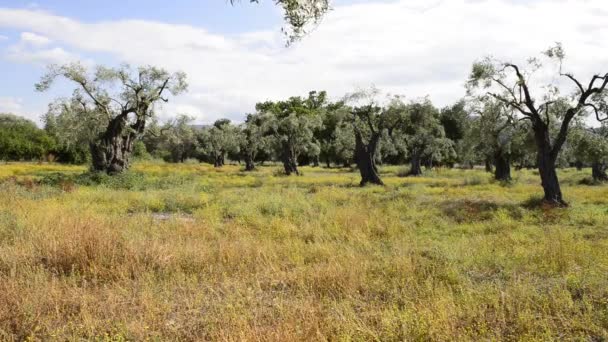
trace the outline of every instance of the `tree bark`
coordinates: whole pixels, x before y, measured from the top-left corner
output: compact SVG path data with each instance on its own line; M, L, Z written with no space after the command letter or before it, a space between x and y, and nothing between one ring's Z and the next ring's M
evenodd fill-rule
M124 132L127 127L127 113L123 113L110 121L106 130L97 141L90 143L90 147L92 158L92 169L95 171L105 172L109 174L117 174L129 169L130 158L135 140L143 133L145 126L145 118L138 118L129 128L128 133L124 134Z
M285 174L289 176L292 174L300 175L297 165L297 157L292 149L289 144L285 143L283 146L282 160L284 168Z
M563 198L555 166L557 155L552 149L549 130L547 125L543 123L537 123L534 125L535 137L537 148L537 154L539 173L541 177L541 182L544 192L544 201L551 205L563 207L568 205L563 199Z
M255 169L254 157L248 154L247 153L244 157L245 165L245 171L254 171Z
M355 131L356 144L355 149L356 162L361 176L360 186L364 186L367 184L385 185L379 176L375 162L375 155L380 135L376 133L372 133L368 144L365 144L360 132Z
M220 154L214 156L214 166L215 168L219 168L223 166L222 157L222 155Z
M493 172L493 167L491 159L491 157L487 156L485 160L485 171L489 173Z
M607 167L605 163L597 162L596 162L592 164L592 176L594 181L601 182L608 181L608 175L606 172Z
M410 170L408 174L410 176L420 176L423 174L421 166L421 157L419 153L418 152L414 152L411 159L410 164L411 165Z
M495 154L494 163L495 161L495 170L494 174L496 180L500 181L504 181L506 182L511 180L511 174L510 157L502 152L501 150L497 150Z
M433 159L432 157L428 157L426 158L425 159L425 169L428 171L433 169Z

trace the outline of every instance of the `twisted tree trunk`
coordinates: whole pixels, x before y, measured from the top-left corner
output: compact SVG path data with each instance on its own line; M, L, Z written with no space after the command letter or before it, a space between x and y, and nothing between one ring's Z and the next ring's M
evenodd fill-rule
M510 159L509 155L505 154L502 150L498 149L495 153L494 164L495 162L495 170L494 175L496 180L501 181L511 181L511 172Z
M254 171L255 169L255 165L254 160L256 158L252 155L248 153L244 155L245 167L245 171Z
M489 173L493 172L493 167L492 163L491 158L490 156L486 156L485 163L485 171Z
M376 151L381 134L373 133L370 138L370 140L367 145L364 142L360 132L356 130L355 131L356 144L355 149L356 162L360 172L361 178L360 186L363 186L369 183L379 185L385 185L379 176L375 162L375 157Z
M562 207L567 205L563 198L556 170L556 163L557 153L554 153L551 143L549 130L547 125L543 123L535 123L533 127L535 132L535 138L537 146L537 157L539 173L541 177L541 182L544 192L544 201L549 204Z
M297 165L297 157L293 148L288 143L284 143L283 146L282 156L281 156L284 168L285 174L289 176L289 175L293 174L300 175Z
M109 174L115 174L120 173L128 169L130 164L130 157L133 150L134 143L143 133L145 126L145 117L137 117L137 121L128 127L127 117L128 113L122 113L110 121L106 130L97 141L90 143L90 147L92 159L92 168L94 171L105 172Z
M608 174L606 173L607 167L608 166L604 163L600 162L596 162L592 164L592 176L594 181L601 182L608 181Z
M220 154L214 156L214 167L217 168L221 167L223 165L222 162L222 158Z
M421 166L421 157L419 152L415 151L413 152L410 164L410 170L408 174L410 176L419 176L423 174Z

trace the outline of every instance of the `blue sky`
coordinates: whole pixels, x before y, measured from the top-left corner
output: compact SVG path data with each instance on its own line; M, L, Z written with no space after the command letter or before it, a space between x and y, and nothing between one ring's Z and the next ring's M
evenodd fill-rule
M200 123L207 123L223 116L238 121L260 101L306 94L310 89L327 90L335 99L358 87L374 85L387 92L402 94L409 98L428 96L440 106L452 103L465 95L463 85L473 61L489 54L509 60L522 61L558 41L563 42L569 57L566 67L584 78L592 73L608 71L608 2L601 0L340 0L333 2L333 9L318 28L292 47L286 49L280 31L282 23L281 11L269 0L257 5L244 2L233 7L225 0L133 0L83 1L51 0L34 2L11 0L1 0L0 5L0 87L0 112L11 111L37 121L54 97L71 95L71 88L65 83L44 94L34 92L34 84L43 73L46 64L80 61L87 65L128 63L132 65L157 65L173 71L182 70L188 74L190 91L159 109L159 115L165 119L180 113L191 115Z
M138 19L204 27L210 31L230 34L254 30L270 29L281 25L282 19L276 8L268 1L257 4L250 4L245 2L231 6L224 0L179 0L175 1L155 0L94 1L90 0L47 0L35 2L14 0L3 0L0 5L5 8L42 10L70 18L75 18L85 22L113 21L124 19ZM53 97L44 95L33 92L34 84L39 78L44 69L40 66L34 66L0 59L0 74L12 82L0 82L0 97L20 98L31 103L35 102L38 108ZM5 49L19 39L20 30L12 30L8 28L0 28L0 35L9 38L0 42L0 47ZM116 63L120 62L110 56L105 56L101 54L88 54L99 63Z

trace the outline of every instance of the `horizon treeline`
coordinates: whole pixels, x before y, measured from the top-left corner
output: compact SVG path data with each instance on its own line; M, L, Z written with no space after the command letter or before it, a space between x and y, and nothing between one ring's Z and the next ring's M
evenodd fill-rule
M281 162L285 175L300 174L299 167L304 165L349 166L355 164L361 175L361 184L383 184L379 170L379 165L410 163L409 171L403 175L417 176L436 166L469 168L483 163L498 181L511 182L511 167L538 169L544 193L544 201L552 205L565 206L556 169L565 166L591 166L593 182L607 181L608 129L608 74L594 74L588 82L564 71L565 52L561 44L557 42L538 57L530 58L522 65L487 57L475 62L465 83L467 97L449 106L438 109L428 97L411 100L399 95L384 95L374 87L358 90L332 102L325 91L310 91L307 96L295 96L282 100L257 103L253 112L246 115L243 123L236 124L225 118L199 129L194 127L192 118L182 115L164 124L159 123L155 114L156 105L188 91L187 75L182 72L171 73L155 66L145 66L134 69L127 65L116 68L98 66L92 69L77 63L49 66L48 71L35 86L38 91L47 91L58 78L69 81L75 88L70 98L59 98L50 104L48 112L43 116L44 130L37 129L32 122L10 115L4 115L0 120L0 159L20 160L42 158L72 163L90 162L91 170L114 175L129 169L132 158L158 158L170 162L183 162L191 158L221 167L229 160L244 164L246 172L267 161ZM532 79L547 64L547 72L559 72L547 85ZM600 125L590 125L586 120L591 114Z
M181 163L191 160L208 163L220 167L229 162L243 165L245 171L251 171L258 165L268 162L282 163L286 174L299 173L298 166L349 167L356 166L357 138L356 125L368 126L368 121L352 117L351 109L344 101L330 102L326 92L311 91L307 97L295 96L283 101L257 103L255 113L246 115L244 122L235 123L228 119L220 119L209 125L195 125L192 116L180 115L164 123L152 119L141 138L134 146L133 157L142 160L156 159L171 163ZM375 165L410 165L409 175L419 175L435 166L467 168L483 166L489 171L494 171L498 180L510 180L509 167L522 168L537 168L537 163L532 134L524 122L508 121L508 108L497 101L488 101L475 107L463 99L443 108L438 108L427 98L406 102L396 96L387 100L384 108L378 107L388 119L390 112L403 112L392 130L380 134L374 159ZM91 161L88 143L73 130L63 114L50 111L43 116L43 128L39 128L33 121L10 113L0 113L0 161L46 161L73 164L85 164ZM608 128L605 124L593 128L583 120L579 120L570 131L567 146L560 152L557 167L594 167L594 179L603 180L606 167Z

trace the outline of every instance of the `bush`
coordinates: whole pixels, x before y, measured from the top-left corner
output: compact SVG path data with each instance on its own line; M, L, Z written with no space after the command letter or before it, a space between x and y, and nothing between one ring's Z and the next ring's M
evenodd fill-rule
M15 161L24 160L40 160L54 148L55 144L54 140L32 122L26 119L10 114L0 114L0 160L11 160Z

